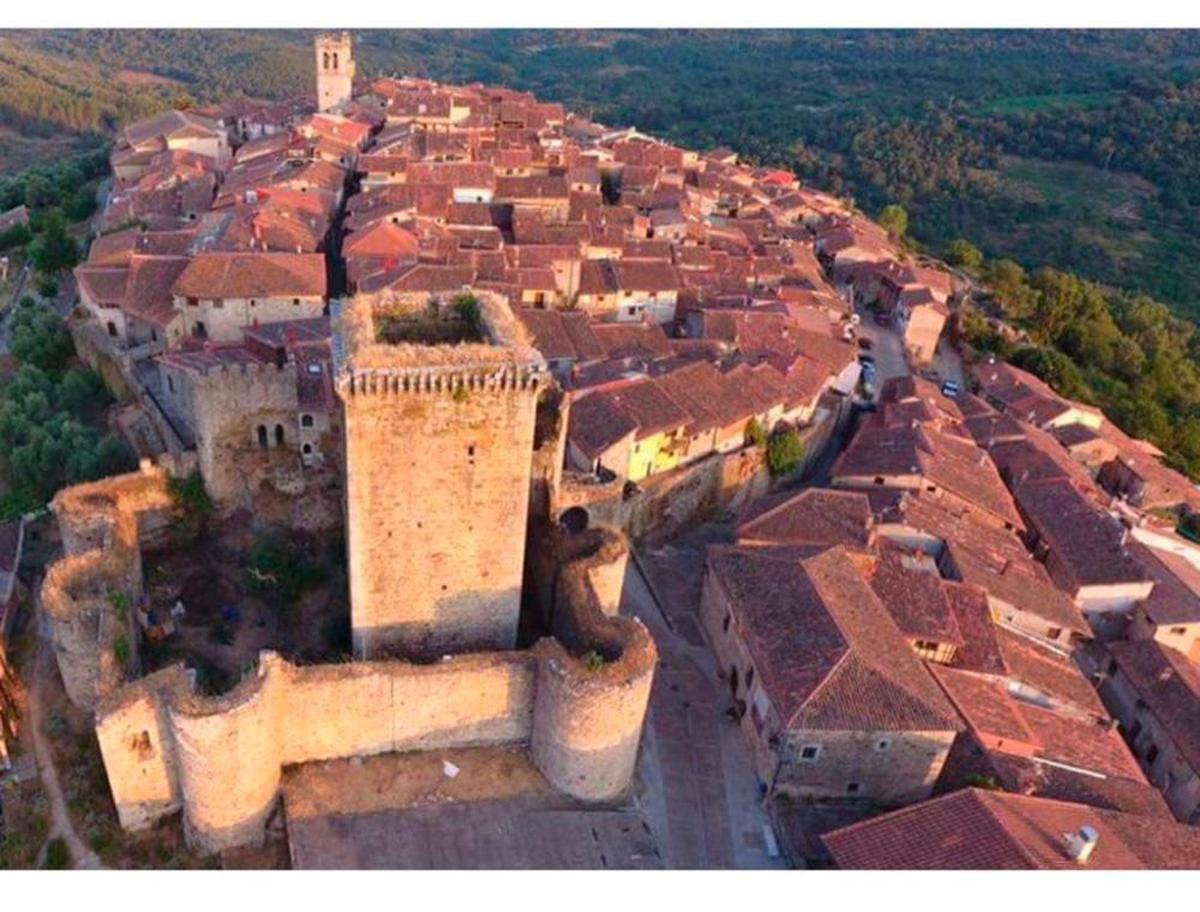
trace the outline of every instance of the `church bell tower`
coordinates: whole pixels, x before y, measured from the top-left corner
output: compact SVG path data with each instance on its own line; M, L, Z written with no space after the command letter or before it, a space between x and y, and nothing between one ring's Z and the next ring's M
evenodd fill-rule
M319 35L315 41L315 51L317 82L317 105L320 112L342 113L351 99L355 67L352 55L352 43L349 31L338 34Z

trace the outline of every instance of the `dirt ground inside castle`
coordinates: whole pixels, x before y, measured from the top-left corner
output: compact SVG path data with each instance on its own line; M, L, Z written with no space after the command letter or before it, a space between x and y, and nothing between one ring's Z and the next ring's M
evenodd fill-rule
M290 851L294 868L438 869L650 869L663 867L662 854L636 804L595 807L578 803L556 791L538 770L524 747L491 747L423 751L307 764L286 770L283 787Z
M143 631L141 657L145 674L180 660L198 670L201 688L210 692L222 692L234 686L262 649L272 649L299 663L339 660L349 652L349 614L341 539L256 527L244 514L210 526L190 543L145 553L143 567L146 597L143 605L168 632L156 627ZM268 566L258 549L265 545L286 556L286 564ZM273 577L304 575L308 582L293 593L286 582ZM171 610L182 604L182 614Z

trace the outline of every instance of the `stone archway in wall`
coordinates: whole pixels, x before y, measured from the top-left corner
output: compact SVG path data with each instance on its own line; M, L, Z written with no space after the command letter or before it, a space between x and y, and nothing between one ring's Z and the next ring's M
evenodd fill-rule
M569 508L562 513L559 518L559 523L569 534L578 534L584 531L589 527L590 515L584 507L576 505Z

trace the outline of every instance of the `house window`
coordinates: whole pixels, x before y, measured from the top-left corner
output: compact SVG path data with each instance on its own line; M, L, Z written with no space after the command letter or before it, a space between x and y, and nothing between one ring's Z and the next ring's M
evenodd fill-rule
M1177 635L1183 635L1187 633L1187 628L1181 626L1171 627L1171 633Z
M312 414L305 414L301 416L301 426L305 428L311 428L314 424L314 420Z
M175 389L174 381L172 376L168 374L166 378L169 392L174 393Z
M1049 639L1056 640L1062 635L1062 627L1052 627L1047 630L1046 635Z
M723 631L728 632L731 622L731 614L727 613L726 614L723 621Z
M205 338L207 335L206 327L203 321L198 321L194 324L193 333L197 338Z
M306 455L310 455L312 452L312 445L309 443L305 443L302 448L302 452Z
M223 299L213 299L212 303L214 308L219 308L217 309L223 308ZM251 301L251 305L255 302Z
M745 685L748 690L752 685L754 680L755 674L753 667L747 669L745 679Z
M859 783L855 782L849 782L846 787L846 794L856 794L860 791L860 787Z
M116 326L114 322L110 321L107 324L107 331L111 337L115 337L119 334Z
M882 739L877 741L875 745L875 750L882 752L888 750L890 746L890 741L886 739Z
M283 425L277 424L274 431L275 441L276 445L283 445L285 438Z
M816 761L819 757L821 750L820 745L806 745L801 748L800 755L801 760L806 761Z
M885 479L880 476L876 476L873 480L875 485L882 485L885 483Z
M268 435L267 428L263 425L259 425L257 428L257 438L259 446L263 449L267 449L268 445Z
M300 298L296 297L297 298L293 298L293 305L295 306L299 306L301 302L300 303Z
M936 652L939 646L938 642L921 640L916 640L914 643L915 648L920 651Z

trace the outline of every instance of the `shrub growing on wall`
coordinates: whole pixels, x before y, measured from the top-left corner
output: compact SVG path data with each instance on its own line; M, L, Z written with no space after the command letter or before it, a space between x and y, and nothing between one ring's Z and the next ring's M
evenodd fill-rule
M805 447L797 431L793 428L786 428L773 433L767 443L767 462L770 473L773 477L780 477L791 473L802 463L805 453Z

